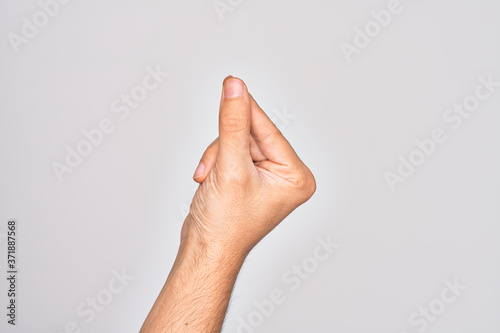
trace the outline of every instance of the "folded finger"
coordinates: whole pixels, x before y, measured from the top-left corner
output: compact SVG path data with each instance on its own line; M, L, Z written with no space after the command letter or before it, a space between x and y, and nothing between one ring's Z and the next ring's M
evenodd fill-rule
M219 148L219 139L217 138L208 146L203 155L194 174L193 179L198 183L202 183L206 178L214 166L216 162L218 154Z
M290 144L282 134L281 132L269 118L252 97L251 98L251 133L263 154L271 161L277 163L286 165L301 161Z

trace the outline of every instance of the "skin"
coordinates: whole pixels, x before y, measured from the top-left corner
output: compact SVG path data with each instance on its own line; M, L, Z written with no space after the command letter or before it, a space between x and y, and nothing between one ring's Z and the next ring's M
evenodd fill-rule
M168 278L142 328L140 333L159 332L220 332L235 281L246 257L255 245L297 207L308 200L315 193L316 185L314 176L297 155L289 143L248 92L246 85L240 79L229 76L224 80L219 115L219 136L205 151L193 178L200 184L194 196L189 213L182 227L180 245L177 257Z

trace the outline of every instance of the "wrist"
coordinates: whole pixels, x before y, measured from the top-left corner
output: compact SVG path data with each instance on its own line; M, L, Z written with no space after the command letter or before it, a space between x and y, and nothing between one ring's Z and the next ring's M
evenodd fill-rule
M191 219L193 218L188 214L182 229L180 247L178 256L182 259L188 259L190 258L199 262L204 262L209 264L213 264L218 266L222 265L232 267L241 267L249 251L236 244L219 239L213 239L209 237L196 227Z

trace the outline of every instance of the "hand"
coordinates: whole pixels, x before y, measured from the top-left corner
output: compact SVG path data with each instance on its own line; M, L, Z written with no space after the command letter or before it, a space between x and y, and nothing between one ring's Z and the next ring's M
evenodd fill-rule
M297 207L309 199L315 191L316 187L315 179L311 172L299 158L291 146L281 133L249 94L246 86L240 79L228 77L224 80L219 117L219 136L206 150L195 173L194 178L200 185L196 192L191 205L189 214L183 226L181 237L183 241L192 240L203 247L237 255L245 256L257 243Z
M312 196L316 187L313 175L298 157L287 141L249 94L243 81L229 76L224 82L219 119L219 137L206 150L195 173L194 180L200 183L183 226L179 251L169 276L142 328L140 333L159 332L220 332L232 290L239 271L248 252L292 211Z

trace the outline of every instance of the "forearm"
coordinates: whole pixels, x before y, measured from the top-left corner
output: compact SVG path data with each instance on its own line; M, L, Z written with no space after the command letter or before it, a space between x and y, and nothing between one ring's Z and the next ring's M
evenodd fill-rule
M228 305L233 287L244 260L244 256L232 253L226 249L205 246L188 237L183 237L176 260L169 276L162 290L142 328L140 333L156 332L220 332Z
M289 214L312 196L316 188L314 176L298 156L279 130L253 99L242 81L229 76L224 82L219 111L219 136L206 150L193 177L199 184L190 207L190 211L181 231L181 247L171 272L141 331L142 333L189 332L215 333L221 330L233 287L239 271L248 252Z

